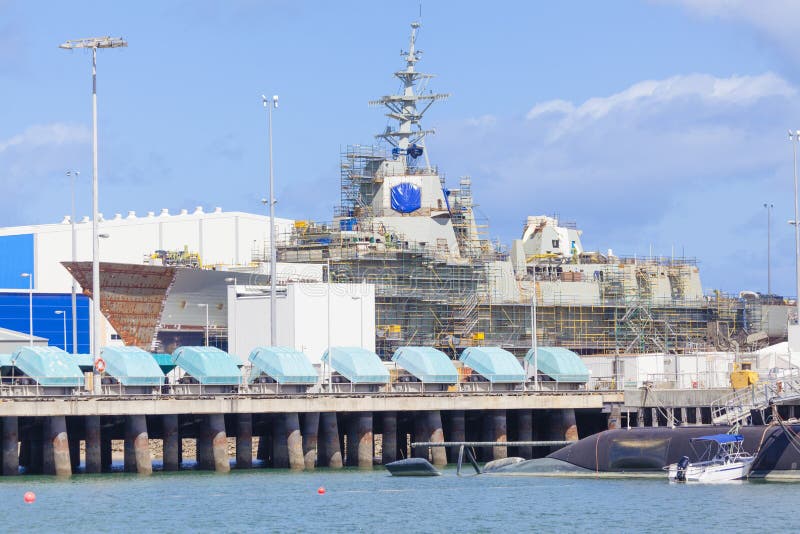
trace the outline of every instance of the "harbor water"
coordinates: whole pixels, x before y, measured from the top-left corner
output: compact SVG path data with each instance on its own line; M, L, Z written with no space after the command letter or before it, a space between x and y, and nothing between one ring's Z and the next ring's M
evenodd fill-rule
M674 485L661 478L634 479L539 477L456 476L454 469L446 469L444 477L393 478L380 468L368 471L326 470L298 473L275 470L250 470L221 475L205 472L158 473L148 477L124 474L84 475L63 479L30 476L0 479L0 498L4 532L225 532L410 532L493 532L512 531L563 532L607 531L642 532L695 532L701 528L778 530L789 526L784 513L795 509L799 486L787 483L743 482L715 485ZM26 490L36 493L36 502L27 505L22 498Z

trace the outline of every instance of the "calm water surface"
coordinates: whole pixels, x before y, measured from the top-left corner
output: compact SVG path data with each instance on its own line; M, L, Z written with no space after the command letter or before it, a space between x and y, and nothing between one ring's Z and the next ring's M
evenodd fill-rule
M660 479L605 479L512 477L457 477L452 469L440 478L392 478L378 467L372 471L320 471L297 474L270 470L253 470L222 475L196 472L157 473L150 477L121 474L75 476L64 481L48 477L0 478L0 507L4 532L176 532L199 531L228 532L378 532L519 532L584 532L588 531L695 532L712 528L730 531L793 529L779 511L796 510L800 497L800 484L751 482L716 485L675 485ZM23 503L23 493L28 490L36 492L37 501L30 505ZM321 485L328 491L323 496L316 493Z

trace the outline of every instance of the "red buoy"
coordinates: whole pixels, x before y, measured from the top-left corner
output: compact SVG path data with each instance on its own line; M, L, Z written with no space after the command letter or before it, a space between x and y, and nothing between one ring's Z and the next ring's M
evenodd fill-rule
M30 491L29 491L24 494L24 501L27 503L33 503L36 499L36 497L34 493Z
M322 495L326 493L326 491L324 487L319 487L317 491L318 494Z

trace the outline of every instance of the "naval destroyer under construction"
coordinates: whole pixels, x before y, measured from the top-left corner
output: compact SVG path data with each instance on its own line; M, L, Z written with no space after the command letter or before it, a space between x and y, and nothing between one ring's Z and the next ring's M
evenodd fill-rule
M528 217L521 238L506 249L488 239L488 226L476 216L470 177L461 177L456 188L447 184L442 173L429 160L426 141L433 131L422 127L422 119L432 105L450 96L427 90L433 75L417 71L421 53L416 47L419 24L413 22L408 50L403 52L404 67L393 74L401 83L401 90L369 103L386 108L391 125L375 137L382 143L376 146L350 145L341 153L341 202L332 223L297 222L291 233L278 238L279 262L328 263L333 281L367 281L376 285L377 352L389 356L398 345L432 345L453 355L466 347L479 344L495 345L522 355L531 345L531 307L536 302L538 319L536 333L541 344L568 348L580 353L684 352L708 349L735 349L746 342L747 336L762 330L760 298L735 298L720 294L704 295L696 262L686 258L630 258L583 250L580 229L549 216Z

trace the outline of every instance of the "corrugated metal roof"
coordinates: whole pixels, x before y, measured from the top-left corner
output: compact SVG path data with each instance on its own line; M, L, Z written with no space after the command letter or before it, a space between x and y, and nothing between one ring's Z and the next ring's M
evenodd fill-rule
M401 367L425 383L440 383L453 384L458 382L458 372L446 354L432 347L416 347L408 346L397 348L391 359Z
M156 361L150 353L137 347L109 347L103 348L102 357L106 364L106 372L117 379L123 386L154 386L163 385L165 377Z
M183 369L202 384L235 385L241 383L241 373L235 361L228 353L214 347L192 347L184 346L176 350L173 354L174 363Z
M374 352L358 347L333 347L323 353L322 362L329 362L332 368L353 383L389 383L389 373L385 366Z
M249 358L253 365L250 381L253 382L262 372L273 378L280 384L315 384L318 378L317 372L305 354L287 347L258 347L250 353Z
M12 361L17 368L29 377L35 379L41 386L81 386L84 382L84 376L75 359L58 347L35 347L21 347L12 354Z
M511 353L499 347L469 347L462 352L459 360L484 377L492 383L522 383L525 379L525 372L516 357Z
M542 373L557 381L562 382L584 383L589 381L590 376L590 372L577 353L561 347L538 347L538 370ZM524 358L532 365L534 361L533 349L530 349Z

